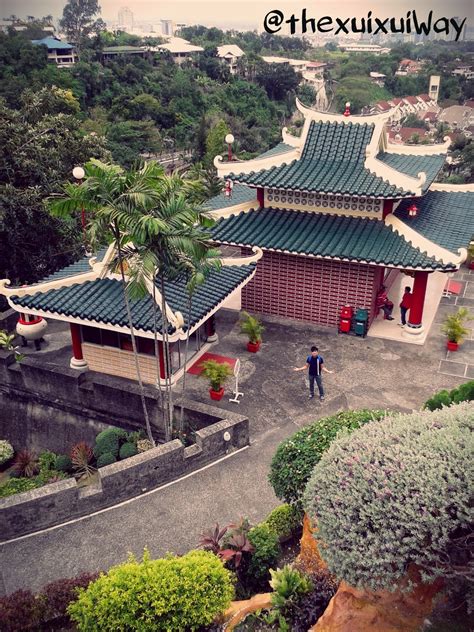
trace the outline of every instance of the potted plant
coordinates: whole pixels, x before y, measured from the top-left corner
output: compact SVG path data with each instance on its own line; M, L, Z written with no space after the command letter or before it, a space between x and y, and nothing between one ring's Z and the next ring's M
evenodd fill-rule
M447 335L447 349L450 351L456 351L465 338L469 334L469 330L465 326L465 322L472 319L469 314L469 310L464 307L460 307L456 313L447 316L441 330Z
M209 391L211 399L217 401L221 400L224 394L224 390L223 385L229 376L233 374L232 368L227 363L221 364L212 359L202 362L203 371L202 371L201 375L209 380L211 387Z
M247 346L248 351L255 353L259 350L262 338L261 334L264 330L264 327L261 322L257 317L251 315L244 311L241 313L240 328L240 332L246 334L249 339Z

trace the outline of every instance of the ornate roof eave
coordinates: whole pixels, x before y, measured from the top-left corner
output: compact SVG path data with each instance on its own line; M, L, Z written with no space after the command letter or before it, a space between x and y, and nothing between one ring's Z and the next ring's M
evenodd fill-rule
M95 256L89 259L90 271L62 278L58 278L48 281L28 286L14 287L10 289L10 280L6 279L0 280L0 294L7 298L11 296L20 296L32 295L38 293L44 293L48 291L96 280L107 276L109 266L115 255L115 247L112 243L108 248L102 261L98 262Z
M296 97L296 106L298 110L305 118L307 120L318 122L342 123L347 124L351 123L368 124L376 124L380 122L384 123L387 121L394 115L398 108L398 106L392 108L386 112L378 114L360 116L356 115L344 116L343 114L323 112L318 111L303 105L301 101Z
M371 155L369 145L366 150L366 158L363 166L370 171L396 187L412 193L416 198L423 194L422 188L426 181L427 177L425 172L418 173L416 178L409 176L378 160L375 156Z
M426 252L427 255L441 261L444 265L453 264L458 267L467 259L467 248L459 248L457 251L457 256L452 252L426 238L409 226L394 214L390 213L385 217L384 221L385 225L390 227L414 247L418 249L422 252Z
M11 298L7 297L9 305L17 312L27 311L27 313L45 318L52 318L65 322L88 326L93 326L97 328L114 331L130 335L130 329L127 327L71 316L67 316L56 312L30 308L24 308L12 302ZM238 292L255 276L256 270L256 266L252 273L239 283L230 294L221 301L190 328L191 334L199 328L206 320L220 309L224 303L234 296ZM221 259L225 265L234 265L238 266L245 265L256 262L262 257L263 253L258 247L251 248L255 254L247 257ZM179 327L175 327L175 331L167 337L170 342L186 339L187 334L183 318L183 322ZM156 333L143 329L134 327L134 333L142 338L154 339ZM157 336L158 340L163 340L163 336L158 331Z
M255 172L285 165L300 157L301 151L299 147L293 148L295 149L271 156L244 161L224 162L223 157L219 155L214 158L214 165L218 172L219 177L224 178L233 173L242 173L247 174L251 172Z
M405 264L387 263L382 263L371 260L360 258L344 257L328 255L323 255L308 253L301 253L279 248L272 248L268 247L262 249L263 251L280 253L294 255L302 255L314 259L339 261L349 263L356 263L369 265L382 266L395 269L406 270L432 272L436 270L428 266L410 266ZM219 244L236 246L249 248L248 244L237 242L223 240L223 241L218 240ZM447 263L441 262L445 267L449 266L451 270L458 269L459 265L452 261L453 257L451 252L451 260ZM404 238L404 235L400 235Z
M422 145L394 144L387 141L386 150L388 153L413 155L422 156L428 156L442 154L446 154L452 141L448 136L446 136L443 143L439 143L428 145Z
M461 193L474 193L474 184L459 184L437 183L433 183L428 190L433 191L458 192Z

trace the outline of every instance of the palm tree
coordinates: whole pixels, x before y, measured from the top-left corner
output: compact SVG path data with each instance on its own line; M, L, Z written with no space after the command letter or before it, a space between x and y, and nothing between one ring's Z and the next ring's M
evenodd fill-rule
M107 242L115 245L122 284L124 302L131 337L133 353L148 438L154 443L141 375L131 309L127 288L127 281L124 262L124 245L130 241L132 235L139 238L155 234L164 227L159 218L150 214L150 210L156 202L156 182L163 172L161 166L151 162L140 169L127 172L117 165L108 165L92 159L85 167L86 177L79 186L69 183L64 186L64 192L60 199L51 198L50 205L52 214L58 217L68 218L82 208L86 211L88 219L88 236L93 247L97 247Z
M156 194L153 208L150 211L152 230L144 236L135 234L133 240L136 245L136 251L131 259L132 275L135 284L134 293L141 288L142 292L149 291L150 284L157 287L161 300L161 314L164 362L165 368L164 401L166 438L171 439L173 428L173 411L171 363L169 335L170 324L167 311L166 286L170 281L185 278L189 281L198 278L198 262L205 260L207 254L212 248L206 228L214 224L200 206L204 197L202 183L184 179L177 174L161 176L156 182ZM153 221L160 221L160 231L153 230ZM147 219L143 224L146 233Z

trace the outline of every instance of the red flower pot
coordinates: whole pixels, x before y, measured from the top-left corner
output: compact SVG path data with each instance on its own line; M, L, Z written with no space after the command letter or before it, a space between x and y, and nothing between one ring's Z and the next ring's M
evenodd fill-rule
M211 388L209 391L211 399L215 401L220 401L222 398L224 394L224 388L222 387L217 391L216 391Z
M250 352L255 353L259 351L261 343L260 341L259 341L255 343L249 342L247 344L247 350Z
M460 345L456 342L447 341L447 349L450 351L457 351L459 346Z

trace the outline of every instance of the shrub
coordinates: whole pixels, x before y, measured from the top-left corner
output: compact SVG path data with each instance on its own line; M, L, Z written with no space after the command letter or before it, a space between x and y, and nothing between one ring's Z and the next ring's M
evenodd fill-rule
M64 454L60 454L62 455L57 455L55 463L55 469L58 471L70 473L72 469L72 462L69 456Z
M147 439L139 439L137 442L137 447L138 453L141 453L153 448L154 447L151 441Z
M440 409L444 406L449 406L453 403L459 403L463 401L474 401L474 380L470 381L462 384L449 392L444 389L438 392L428 399L424 405L424 408L432 411L435 410Z
M121 447L119 453L120 459L125 459L133 456L137 454L138 452L137 448L135 444L130 442L125 442Z
M115 456L110 452L105 452L98 457L97 462L97 467L100 468L111 464L116 462L117 460Z
M277 535L280 540L283 540L289 537L293 534L301 527L303 515L301 510L297 506L286 504L284 504L277 507L270 513L262 524L266 525Z
M285 604L284 614L286 619L290 624L290 628L292 632L307 632L309 626L314 626L325 611L331 599L337 591L338 584L326 573L310 574L308 577L313 587L309 592L301 594Z
M0 497L7 497L19 493L25 492L40 486L40 485L35 479L21 478L10 478L8 482L0 486Z
M422 568L422 579L428 582L438 576L446 578L462 575L467 563L469 537L471 533L469 499L472 486L472 462L474 417L471 404L466 402L441 410L399 415L366 426L347 436L337 439L316 466L305 494L306 507L310 516L317 519L321 552L331 571L351 584L376 590L393 587L405 573L410 563Z
M14 450L12 446L9 441L5 440L0 440L0 465L1 465L7 462L12 458L14 454Z
M250 342L254 344L259 343L262 339L262 334L265 329L260 320L256 317L251 315L247 312L243 311L240 316L240 332L247 335Z
M72 579L62 579L52 582L45 586L37 597L43 604L43 608L42 617L43 621L49 621L55 618L66 616L68 605L77 599L79 588L85 588L99 577L99 573L84 573Z
M80 631L101 632L124 630L146 632L150 630L170 632L174 631L195 630L212 622L214 618L228 607L233 596L232 575L214 554L204 551L192 551L181 557L170 555L163 559L150 560L146 550L142 562L137 562L132 556L125 564L115 567L80 592L78 600L68 607L68 612Z
M127 441L127 435L126 431L118 428L112 427L101 432L96 436L95 445L93 451L96 458L100 457L103 453L111 453L116 457L118 457L121 442Z
M333 416L321 419L302 429L279 445L271 463L271 468L269 479L277 497L291 504L296 503L300 506L305 487L314 467L339 432L343 431L350 432L371 421L384 418L385 412L378 410L343 411Z
M44 472L49 471L55 468L55 464L57 455L50 451L45 451L40 453L38 461L39 463L40 472Z
M273 606L283 614L285 606L289 605L288 602L293 602L301 595L309 592L313 586L309 578L297 569L290 565L285 565L282 569L270 570L271 579L270 584L273 590L271 598Z
M17 453L14 463L14 468L19 476L23 476L27 478L31 478L37 474L39 470L38 456L35 452L26 449Z
M248 586L254 586L256 589L268 587L267 583L270 577L269 569L276 565L280 551L279 542L277 536L266 524L254 526L248 533L248 538L254 549L248 566L247 575L245 582Z
M90 446L84 442L80 442L72 448L70 456L75 473L80 476L84 475L90 477L96 469L92 466L93 457L93 452Z
M0 597L0 619L2 632L36 631L41 621L42 615L41 608L41 604L30 591L19 590L6 597Z

